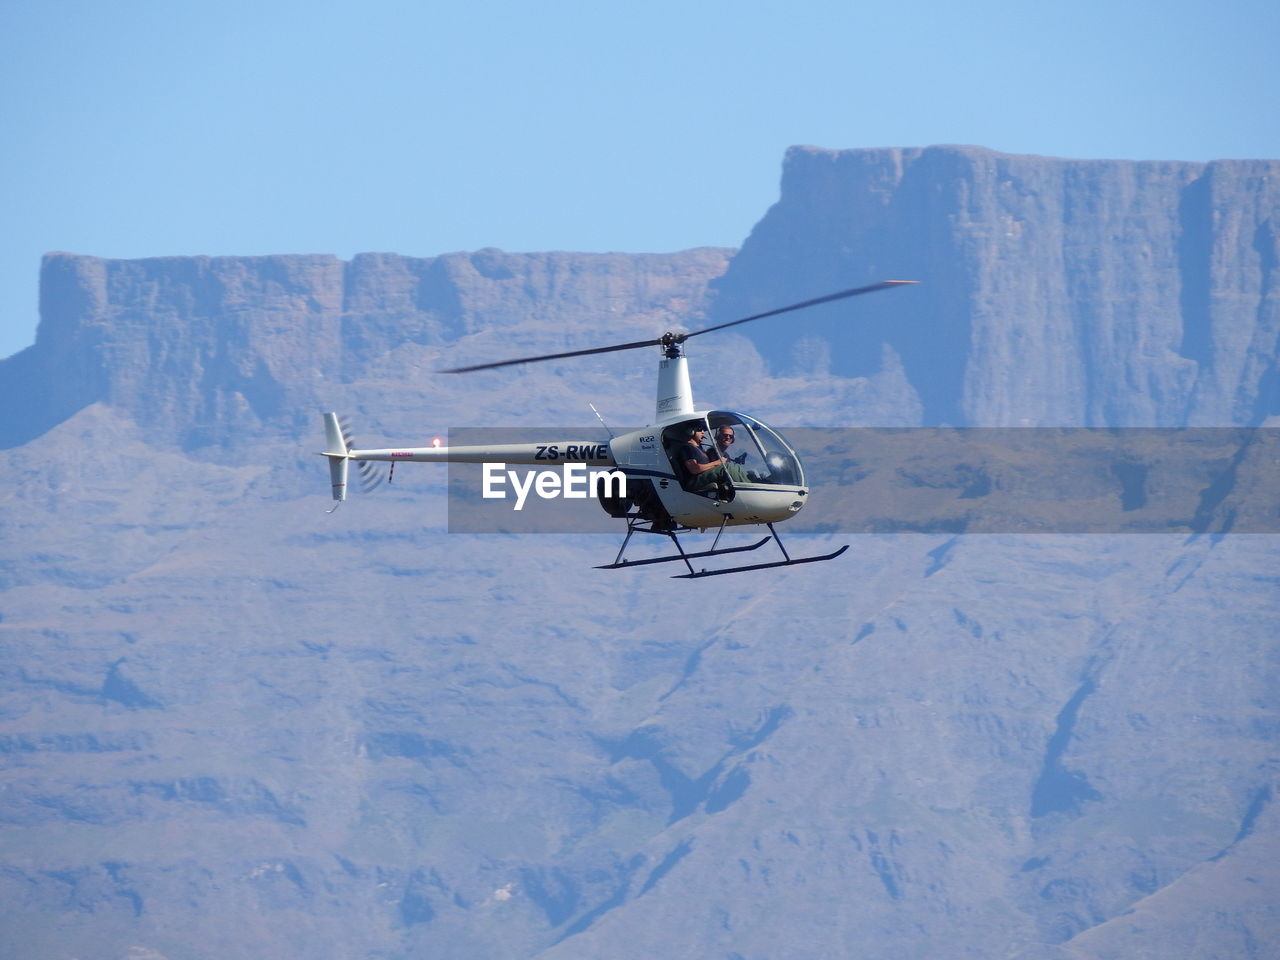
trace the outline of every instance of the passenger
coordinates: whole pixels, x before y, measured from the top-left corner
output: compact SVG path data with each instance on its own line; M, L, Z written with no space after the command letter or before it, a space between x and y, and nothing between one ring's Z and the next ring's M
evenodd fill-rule
M687 432L687 437L675 454L686 473L694 483L690 484L696 489L704 488L705 483L698 483L699 477L705 477L718 467L723 465L724 461L719 456L714 461L703 448L703 439L707 434L707 428L694 424Z
M723 465L725 461L719 457L713 460L702 445L706 432L705 427L695 424L688 429L686 441L680 445L676 455L688 478L686 488L693 492L705 493L724 477Z
M749 482L747 472L736 463L732 463L716 451L708 452L701 446L707 430L701 426L695 425L689 428L687 441L680 445L677 456L689 479L685 486L690 492L706 493L717 487L722 499L732 499L731 488L726 481Z

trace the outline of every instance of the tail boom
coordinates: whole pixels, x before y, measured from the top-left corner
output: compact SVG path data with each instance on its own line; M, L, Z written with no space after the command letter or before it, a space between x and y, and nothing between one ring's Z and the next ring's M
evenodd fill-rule
M333 500L340 502L346 500L349 466L353 461L361 473L362 486L366 492L376 487L383 478L369 462L430 462L497 463L552 467L570 463L581 463L610 468L617 465L609 442L551 441L544 443L516 443L410 448L358 449L335 412L323 414L326 448L321 455L329 460Z
M544 466L553 466L563 463L585 463L608 467L616 465L608 442L552 441L538 444L522 443L454 446L436 446L421 448L398 448L355 450L348 451L347 456L354 461L419 462L449 462L480 463L495 462Z

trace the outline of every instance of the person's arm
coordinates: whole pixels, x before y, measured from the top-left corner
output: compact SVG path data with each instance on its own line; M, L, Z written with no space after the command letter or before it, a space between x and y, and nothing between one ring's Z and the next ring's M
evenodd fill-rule
M719 459L705 463L699 463L696 458L690 457L684 461L685 469L691 474L695 475L700 474L720 465L725 461Z

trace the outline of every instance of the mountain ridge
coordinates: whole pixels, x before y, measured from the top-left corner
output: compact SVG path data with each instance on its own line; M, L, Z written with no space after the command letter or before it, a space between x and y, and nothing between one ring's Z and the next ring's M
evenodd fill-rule
M831 341L832 372L846 376L873 373L886 346L902 359L915 390L925 392L926 422L981 426L1155 426L1257 424L1280 412L1280 390L1275 363L1280 334L1280 274L1274 269L1279 248L1280 160L1216 161L1207 164L1153 161L1060 160L950 147L835 151L797 146L785 156L780 200L764 215L715 289L713 319L748 314L770 302L797 299L823 277L846 276L852 285L887 278L922 279L914 312L887 302L860 304L857 324L841 324L839 310L820 307L811 328ZM779 329L759 326L745 331L765 357L786 358L792 348Z
M850 270L890 212L917 201L933 251L959 253L922 287L858 299L847 311L776 324L776 348L732 332L693 341L694 392L778 424L914 426L932 420L1126 423L1234 416L1265 393L1271 293L1261 294L1265 246L1221 275L1251 280L1232 301L1222 285L1161 290L1143 302L1177 314L1142 313L1127 338L1082 342L1108 325L1057 306L1033 345L1018 343L996 293L1025 305L1066 282L1056 266L1030 287L1016 276L1025 251L992 229L991 208L958 203L961 184L990 183L974 155L939 149L908 197L873 156L812 185L810 207L796 207L794 182L737 254L712 248L665 255L508 254L115 260L56 255L47 260L46 315L37 345L0 363L0 677L0 954L102 960L200 960L236 956L353 960L676 956L738 960L799 956L1077 960L1130 956L1265 960L1280 941L1276 765L1276 537L1254 535L802 537L802 553L853 545L839 561L703 581L670 581L658 567L603 572L617 541L579 535L482 536L448 533L444 470L402 464L394 482L331 513L318 412L348 412L360 439L424 440L453 426L595 423L587 399L614 423L648 415L656 350L456 377L433 376L440 367L643 337L857 284ZM898 227L868 269L906 268L919 243ZM1181 354L1183 308L1208 303L1199 349L1206 364ZM894 320L936 320L937 372ZM1159 208L1160 230L1136 231L1125 256L1172 229L1179 211ZM1035 249L1063 240L1061 207L1049 205ZM1077 205L1079 237L1119 221ZM1209 234L1187 263L1241 248ZM1177 250L1151 246L1164 277L1180 276ZM1039 375L1064 343L1071 359L1047 381ZM1253 207L1233 210L1231 223L1275 222ZM1221 376L1194 399L1204 369Z

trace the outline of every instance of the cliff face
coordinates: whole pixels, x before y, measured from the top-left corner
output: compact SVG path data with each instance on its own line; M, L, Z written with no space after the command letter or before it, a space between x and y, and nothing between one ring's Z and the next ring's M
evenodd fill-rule
M593 424L588 398L613 420L653 409L652 353L619 354L460 377L433 376L440 367L645 337L896 274L927 282L822 314L756 324L777 377L734 330L692 341L695 395L786 424L1246 421L1274 409L1274 176L1269 165L1080 164L943 148L920 151L792 152L782 198L736 257L720 249L656 256L479 252L424 259L385 255L108 261L55 253L46 262L38 343L0 366L0 875L0 956L170 960L263 956L325 960L823 957L1264 960L1280 940L1275 626L1277 545L1271 536L866 536L824 543L783 533L798 556L854 544L839 561L721 578L705 590L655 567L599 571L617 547L610 537L447 535L443 468L403 464L394 481L330 514L317 410L350 412L363 441L420 442L451 425Z
M264 428L298 437L337 381L353 382L406 343L437 353L496 346L485 356L586 346L703 321L720 322L837 289L887 278L918 279L922 285L739 328L774 370L824 379L844 394L844 424L917 422L991 426L1064 425L1148 426L1257 424L1280 412L1280 161L1224 161L1207 164L1068 160L1006 155L971 147L839 151L795 147L787 156L780 198L738 252L703 250L670 255L473 253L424 258L365 253L346 263L327 255L115 261L61 254L47 256L42 275L41 323L35 347L0 363L0 403L20 414L0 431L0 444L22 444L92 402L103 401L188 448L223 442ZM723 383L738 406L769 397L759 369L735 359L748 381Z
M347 263L330 256L202 257L123 261L65 254L48 254L41 275L41 321L34 347L0 363L0 402L15 415L0 430L0 445L24 444L90 403L103 402L125 413L160 439L193 449L264 431L297 436L311 428L314 410L332 401L333 384L360 378L374 362L408 343L432 347L439 353L472 337L518 350L521 344L574 343L581 337L610 338L616 330L670 324L702 307L709 279L724 271L730 251L704 249L669 255L583 254L509 254L494 250L429 258L363 253Z
M1280 329L1280 273L1276 270L1280 217L1280 161L1222 161L1209 164L1070 160L1006 155L971 147L831 151L805 147L787 153L780 200L759 223L724 277L716 283L714 318L724 320L836 287L897 278L923 280L921 287L828 309L803 327L831 341L832 372L859 376L879 369L885 344L898 354L931 422L989 426L1251 424L1280 411L1276 361ZM743 329L766 357L791 357L795 329L762 323Z

